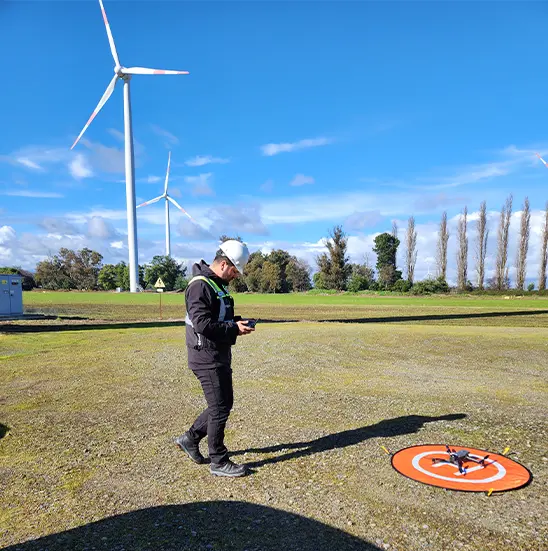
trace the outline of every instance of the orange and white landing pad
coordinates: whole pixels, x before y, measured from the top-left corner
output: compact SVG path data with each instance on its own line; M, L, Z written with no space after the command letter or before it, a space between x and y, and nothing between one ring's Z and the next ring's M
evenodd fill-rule
M398 472L407 477L422 483L453 490L476 492L499 492L517 489L527 485L533 477L528 469L515 461L505 456L474 448L455 446L449 446L454 451L467 450L471 458L479 461L489 455L483 466L470 459L464 459L463 466L466 470L465 474L460 472L457 464L449 463L449 454L444 444L428 444L405 448L393 454L391 460L392 465Z

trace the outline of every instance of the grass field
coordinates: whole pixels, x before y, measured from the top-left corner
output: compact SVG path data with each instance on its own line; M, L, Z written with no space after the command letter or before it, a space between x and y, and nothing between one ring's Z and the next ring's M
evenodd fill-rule
M368 295L364 294L310 295L304 293L269 295L241 294L235 296L237 308L250 317L255 317L261 320L294 321L324 321L341 320L361 322L389 322L476 325L511 326L548 327L548 297L530 298L510 297L506 299L499 297L430 296L422 297ZM71 317L83 323L99 320L138 321L156 321L160 319L160 294L31 292L24 294L25 312L46 314L50 316ZM184 294L163 294L162 299L162 320L183 320L185 315Z
M184 317L183 295L164 295L164 321L158 321L157 295L56 293L26 293L25 306L52 310L59 319L0 323L0 548L23 551L80 549L299 550L545 550L548 546L547 445L548 299L440 298L240 295L235 298L242 313L262 318L254 335L240 339L234 349L235 406L227 430L227 443L235 461L247 463L254 471L250 477L234 480L212 478L206 467L193 464L172 444L172 438L184 431L204 405L199 384L187 367L183 325L177 321ZM447 443L501 452L508 445L514 458L533 472L533 483L519 490L497 494L451 492L417 483L396 473L380 445L396 450L418 443Z

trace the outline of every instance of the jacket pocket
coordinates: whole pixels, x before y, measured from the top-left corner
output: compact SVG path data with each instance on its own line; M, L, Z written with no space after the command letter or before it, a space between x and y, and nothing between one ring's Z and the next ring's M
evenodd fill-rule
M186 341L187 347L197 350L202 350L204 347L204 337L196 332L194 330L192 327L187 326L186 335Z

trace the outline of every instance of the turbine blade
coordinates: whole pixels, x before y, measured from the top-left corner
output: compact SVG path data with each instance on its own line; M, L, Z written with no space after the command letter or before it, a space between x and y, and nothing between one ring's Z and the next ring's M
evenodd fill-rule
M111 52L113 56L116 66L120 65L115 45L111 30L103 4L102 0L99 0L100 5L108 38L110 46Z
M166 175L165 182L164 190L164 194L167 194L168 185L168 181L170 169L170 162L171 152L169 152L168 158L168 162Z
M192 220L196 222L188 213L185 209L180 206L176 201L169 196L166 196L166 198L187 216Z
M172 75L186 75L190 73L187 71L182 71L166 70L154 69L139 67L132 67L130 68L123 68L123 72L126 74L149 74Z
M539 153L536 153L536 155L547 168L548 168L548 163L541 157Z
M73 149L95 117L110 97L114 89L118 75L114 75L107 88L94 111L79 135L71 147Z
M156 202L165 197L162 195L150 200L145 202L141 204L136 207L137 208L155 203Z

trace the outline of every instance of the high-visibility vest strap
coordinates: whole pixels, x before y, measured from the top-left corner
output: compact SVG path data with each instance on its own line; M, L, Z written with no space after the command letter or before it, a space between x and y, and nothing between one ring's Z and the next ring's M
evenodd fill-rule
M221 289L214 281L204 276L199 275L192 278L188 285L192 284L194 281L201 280L205 281L209 285L213 288L217 295L219 299L221 299L226 296L230 296L229 292L225 289Z
M230 305L229 301L230 297L228 290L220 287L212 280L204 276L196 276L191 279L188 285L192 284L194 281L201 280L205 281L209 285L213 288L217 296L220 301L220 307L218 321L224 321L227 313L227 309ZM193 327L192 322L187 312L185 320L187 324Z

